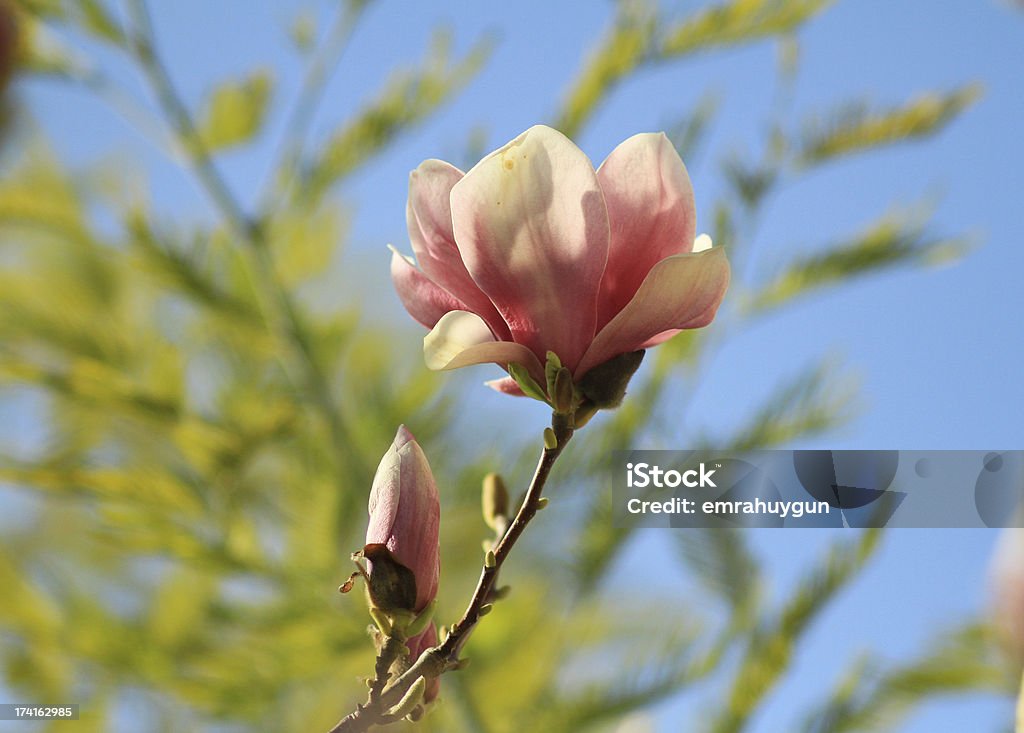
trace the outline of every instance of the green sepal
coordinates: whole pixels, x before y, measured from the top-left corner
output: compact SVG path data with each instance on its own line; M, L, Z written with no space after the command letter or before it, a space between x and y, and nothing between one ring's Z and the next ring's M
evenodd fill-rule
M380 609L372 605L369 610L371 617L382 635L388 636L392 633L393 627L389 615Z
M525 395L534 399L550 404L544 391L533 378L525 367L517 363L510 363L507 367L509 373L516 382Z
M427 628L433 617L436 607L436 599L432 599L424 608L406 627L405 632L407 638L414 638L419 635Z

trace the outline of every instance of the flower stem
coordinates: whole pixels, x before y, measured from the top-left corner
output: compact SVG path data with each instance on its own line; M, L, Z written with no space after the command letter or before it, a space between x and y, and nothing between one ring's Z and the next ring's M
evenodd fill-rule
M391 666L404 647L406 641L393 634L388 636L377 658L375 666L375 676L370 689L370 701L378 699L386 684Z
M571 418L556 414L551 421L557 443L551 448L544 447L525 498L516 516L494 548L494 561L492 565L485 564L472 597L462 617L453 625L449 634L442 644L424 652L408 670L365 705L360 705L331 729L329 733L363 733L375 725L388 722L386 711L397 703L419 677L436 677L453 668L459 660L459 654L482 615L481 610L487 603L497 579L501 567L525 529L541 507L542 492L558 458L573 435Z
M544 448L526 496L515 518L504 535L494 548L494 564L490 567L484 567L472 598L463 616L452 628L448 637L438 650L443 656L453 662L457 660L459 652L468 638L469 633L479 620L481 608L485 605L497 579L500 568L527 525L539 511L542 492L553 466L573 434L573 430L563 421L555 419L552 426L558 443L552 448Z

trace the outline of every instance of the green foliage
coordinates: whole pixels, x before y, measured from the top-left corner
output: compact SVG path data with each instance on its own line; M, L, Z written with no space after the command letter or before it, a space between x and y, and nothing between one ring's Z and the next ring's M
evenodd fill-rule
M775 308L795 298L826 286L850 280L880 269L900 264L937 264L955 259L967 249L969 241L962 237L942 237L930 236L921 225L899 216L890 215L882 218L863 233L848 241L836 244L822 251L800 257L786 267L782 273L767 283L751 297L749 307L756 310Z
M734 0L698 12L669 29L661 45L661 53L668 57L678 56L709 48L735 45L766 37L782 36L794 30L832 4L832 0Z
M925 94L895 108L873 111L863 104L848 104L829 117L827 121L813 120L807 123L798 155L800 163L806 166L815 165L844 155L931 135L940 131L981 96L981 88L977 85L970 85L950 92Z
M222 84L196 112L186 107L158 53L143 2L129 0L125 17L102 0L74 3L21 1L29 16L27 73L50 75L90 91L171 152L209 197L214 216L181 224L160 216L119 163L77 172L48 153L46 144L10 138L0 186L0 401L29 401L46 434L29 449L0 453L0 479L29 505L0 535L0 619L4 684L26 699L80 701L83 715L75 730L110 730L114 711L128 699L147 708L151 730L323 730L359 701L373 661L361 601L333 591L351 570L347 555L363 543L366 495L377 463L399 423L409 423L429 455L443 493L441 621L458 617L480 571L479 480L492 470L507 476L514 501L538 450L509 438L489 455L459 416L476 413L421 366L417 334L369 319L349 290L361 275L348 261L339 269L351 215L333 189L453 97L490 57L488 40L454 60L441 33L419 67L395 71L374 98L337 121L325 140L307 145L309 118L365 2L346 2L319 46L310 20L297 36L309 66L262 204L249 211L219 177L219 153L254 142L285 93L271 95L272 69ZM501 574L515 591L489 614L466 649L474 665L442 682L442 703L419 728L449 732L600 731L662 700L700 687L722 702L687 729L741 731L784 677L812 623L868 563L880 539L876 531L835 546L784 598L769 595L770 574L740 533L720 530L679 533L669 558L711 595L713 609L669 590L624 588L616 575L633 533L612 526L608 496L595 488L610 451L625 446L712 442L700 422L683 425L677 419L716 348L754 315L898 263L917 265L962 250L962 239L927 234L929 225L889 217L857 236L823 233L841 243L788 260L776 278L735 278L732 299L748 306L722 315L713 330L684 333L649 354L621 407L595 417L552 474L553 498ZM830 4L819 0L736 0L678 18L663 16L651 2L619 2L614 22L586 61L554 119L566 133L579 133L616 87L654 64L678 63L692 53L788 36ZM828 124L810 123L803 141L785 140L785 109L771 126L761 155L726 157L718 170L726 193L713 205L715 238L741 271L763 213L784 183L813 165L938 132L974 99L969 88ZM1009 690L1012 672L983 628L970 625L950 632L919 659L893 666L858 659L827 701L805 719L807 732L880 729L934 695L967 690ZM743 449L786 444L830 430L846 417L852 389L837 389L832 363L824 359L785 382L717 445ZM97 40L117 48L149 84L157 118L97 60L78 61ZM714 120L717 95L708 95L670 130L689 161Z
M733 450L749 450L761 447L784 445L804 436L823 432L843 421L851 395L851 390L834 381L830 364L826 361L800 373L795 377L779 385L771 399L753 414L753 418L728 442Z
M746 650L725 702L706 729L715 733L733 733L743 730L748 720L772 688L780 680L791 663L796 643L820 611L831 601L842 587L853 579L878 547L879 530L867 530L855 542L835 545L827 555L823 564L810 572L797 587L790 598L778 612L767 615L753 632L746 646Z
M423 119L462 87L479 70L490 54L491 44L485 40L479 43L457 62L450 60L450 42L446 34L440 33L435 36L430 53L420 69L397 72L386 83L380 95L347 123L333 133L304 173L305 186L310 195L317 196L330 186L350 173L389 143L397 134Z
M725 600L737 619L744 619L756 608L760 600L762 570L747 544L743 532L727 528L717 529L696 528L691 531L678 533L675 538L685 562L705 588Z
M69 10L79 13L80 22L83 29L99 38L118 46L123 46L127 41L119 22L114 18L101 0L77 0L76 4L71 2Z
M853 668L827 702L807 718L802 729L808 733L840 733L890 728L918 705L935 695L976 692L980 691L1013 694L1017 687L1017 677L1006 663L1005 654L992 630L981 626L967 625L944 633L935 640L931 650L908 663L887 667L878 663L870 665L859 663Z
M289 28L289 33L290 39L298 51L305 53L311 51L314 45L317 30L315 17L308 10L297 15Z
M647 59L656 25L652 9L647 2L624 3L620 7L616 21L580 73L574 83L555 126L570 136L574 136L602 99L618 82L634 72Z
M213 90L200 117L199 133L207 149L214 151L235 146L247 142L258 133L263 123L272 92L272 78L266 71L257 71L239 80L223 83Z
M696 12L678 21L658 17L657 7L648 0L622 0L618 5L616 20L575 80L555 125L569 136L575 135L604 99L619 83L644 66L672 61L701 50L732 46L789 33L830 5L832 0L736 0Z

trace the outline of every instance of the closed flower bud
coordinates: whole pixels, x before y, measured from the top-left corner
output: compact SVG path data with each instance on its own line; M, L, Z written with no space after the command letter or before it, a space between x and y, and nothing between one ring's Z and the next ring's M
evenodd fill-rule
M496 531L503 530L507 523L509 498L507 489L500 475L493 473L489 473L484 477L482 489L482 508L484 520L488 526Z
M556 412L563 414L568 414L572 413L576 405L575 389L571 372L564 367L559 369L555 377L552 398L554 408Z
M420 612L436 597L439 574L439 520L440 510L437 488L426 457L410 432L401 425L391 446L381 461L374 478L369 500L369 522L363 554L368 561L369 590L372 603L385 611L399 610Z

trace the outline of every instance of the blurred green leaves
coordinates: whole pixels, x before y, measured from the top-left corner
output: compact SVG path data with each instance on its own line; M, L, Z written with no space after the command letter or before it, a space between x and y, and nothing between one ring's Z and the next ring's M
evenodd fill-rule
M273 87L272 76L267 71L257 71L243 78L221 84L212 91L200 116L199 133L206 147L212 151L228 148L250 141L261 129L271 97Z
M932 641L930 649L912 661L888 666L878 661L863 659L857 662L826 701L805 720L802 729L805 733L842 733L871 730L890 729L931 696L979 692L1012 693L1017 685L1016 675L1007 666L997 638L987 627L969 624L961 628L946 629Z
M101 0L78 0L74 3L69 3L69 11L77 12L82 28L94 35L118 46L125 45L127 39L121 26Z
M980 98L982 91L980 85L973 84L949 92L924 94L902 105L887 109L873 110L863 103L848 104L823 120L814 118L805 125L797 157L799 164L805 166L818 165L831 159L861 151L874 150L889 144L921 138L937 133Z
M700 50L749 42L757 39L783 35L791 32L832 4L833 0L734 0L696 12L667 30L660 47L661 54L666 57L680 56Z
M790 33L832 4L832 0L735 0L695 11L681 19L663 17L653 0L619 0L615 20L574 81L558 115L555 126L571 137L577 133L601 103L620 82L645 66L677 60L698 51L749 43Z
M758 561L747 544L743 532L727 528L717 529L696 528L689 531L677 533L675 539L684 560L697 579L707 590L723 599L731 609L738 621L748 618L760 602L763 581Z
M435 35L427 57L418 69L395 72L386 83L380 95L330 135L320 151L306 167L303 176L305 194L315 199L334 183L349 174L388 144L395 136L423 119L465 85L486 61L490 54L491 44L488 40L481 41L462 58L456 61L451 60L450 39L444 32Z
M811 570L799 584L782 608L766 615L750 636L744 655L725 701L706 729L715 733L735 733L744 729L747 722L764 698L788 669L797 643L815 617L858 572L877 549L880 531L868 529L854 542L833 545L820 566Z
M929 235L921 224L901 215L889 215L881 219L860 235L848 241L829 246L822 251L802 256L789 263L779 275L771 279L754 294L748 305L751 309L760 310L775 308L793 299L827 286L851 280L876 270L900 264L940 264L954 259L966 252L970 241L963 237L945 237Z

